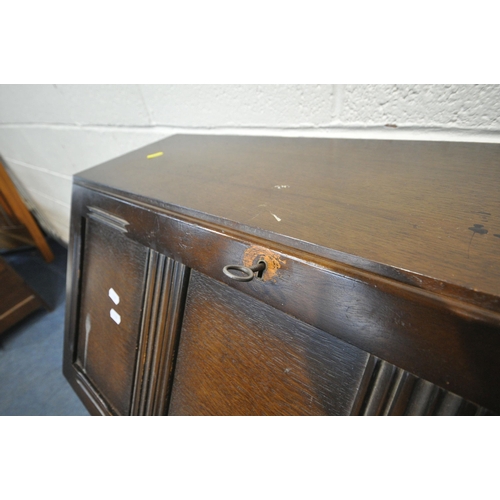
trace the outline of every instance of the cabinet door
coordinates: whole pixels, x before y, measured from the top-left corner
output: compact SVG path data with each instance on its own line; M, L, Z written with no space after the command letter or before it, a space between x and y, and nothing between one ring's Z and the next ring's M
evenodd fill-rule
M319 329L315 328L200 273L192 271L186 301L169 409L169 415L485 415L491 412L408 372L344 342Z
M367 353L347 344L320 330L297 320L228 286L192 270L175 371L169 415L346 415L350 412L369 357Z
M119 227L115 228L99 221L99 217L87 219L83 257L83 267L81 284L76 364L94 392L118 415L126 415L130 413L130 408L134 374L139 338L144 289L148 257L148 249L126 237Z

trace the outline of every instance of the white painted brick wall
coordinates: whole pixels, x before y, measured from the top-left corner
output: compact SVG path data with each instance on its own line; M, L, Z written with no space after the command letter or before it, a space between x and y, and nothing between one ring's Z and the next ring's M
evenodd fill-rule
M290 127L329 125L333 120L331 104L335 88L330 85L162 85L143 85L142 90L153 124L178 127Z
M148 115L144 102L140 86L134 85L0 85L0 123L87 125L123 125L138 126L150 124Z
M500 85L296 85L0 85L0 154L13 174L30 195L31 201L43 215L44 227L64 241L68 241L71 184L71 176L79 171L175 133L201 133L383 138L400 139L500 142Z
M480 128L500 130L500 85L346 85L344 91L344 97L341 118L342 123L356 123L367 125L397 124L401 126Z

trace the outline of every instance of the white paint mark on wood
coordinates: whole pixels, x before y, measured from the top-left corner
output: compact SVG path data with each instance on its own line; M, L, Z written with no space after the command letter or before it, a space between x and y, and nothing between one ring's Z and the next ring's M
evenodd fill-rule
M90 312L88 312L85 319L85 344L84 349L83 364L83 368L86 369L87 355L89 339L89 335L91 330L91 319Z
M110 317L118 324L122 323L121 322L121 317L119 313L118 313L113 309L111 309L110 312Z
M112 301L117 305L118 305L120 301L120 297L119 296L113 288L110 288L108 294Z
M277 221L279 222L283 219L280 218L276 215L275 214L270 212Z

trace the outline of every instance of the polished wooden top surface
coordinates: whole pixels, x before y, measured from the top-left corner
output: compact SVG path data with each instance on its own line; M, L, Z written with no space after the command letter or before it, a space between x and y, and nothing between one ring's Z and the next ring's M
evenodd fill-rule
M78 174L75 181L100 185L132 194L168 208L184 207L183 212L225 225L242 224L253 234L275 241L277 235L293 246L309 250L313 246L322 254L363 268L393 270L395 277L432 290L449 287L472 293L500 295L500 144L404 141L187 135L178 135L153 144ZM500 303L490 296L488 307L500 311ZM146 156L159 152L164 154L150 159Z

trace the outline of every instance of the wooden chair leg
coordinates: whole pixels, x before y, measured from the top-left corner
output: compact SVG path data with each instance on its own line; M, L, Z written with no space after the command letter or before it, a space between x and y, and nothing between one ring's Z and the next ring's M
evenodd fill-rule
M26 226L36 245L42 254L46 262L51 262L54 256L46 240L36 222L20 196L14 184L10 178L1 162L0 163L0 187L3 197L7 202L17 219Z

